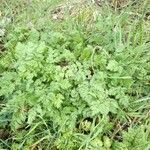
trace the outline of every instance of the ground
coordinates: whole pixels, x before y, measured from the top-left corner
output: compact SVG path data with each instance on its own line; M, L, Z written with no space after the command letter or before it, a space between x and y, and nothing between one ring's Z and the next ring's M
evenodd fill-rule
M2 0L0 7L0 149L23 150L150 150L150 88L150 17L150 4L148 0L89 0L68 1L64 0Z

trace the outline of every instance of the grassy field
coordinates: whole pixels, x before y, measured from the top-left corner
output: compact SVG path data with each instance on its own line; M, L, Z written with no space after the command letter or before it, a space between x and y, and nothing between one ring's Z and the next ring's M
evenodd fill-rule
M0 9L0 150L150 150L150 4L148 0L80 0L76 1L56 0L1 0Z

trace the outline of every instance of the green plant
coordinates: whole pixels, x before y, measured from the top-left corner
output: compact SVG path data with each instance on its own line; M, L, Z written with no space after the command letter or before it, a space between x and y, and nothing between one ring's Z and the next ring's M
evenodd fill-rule
M149 91L150 93L149 82L150 78L149 73L149 50L148 33L146 27L147 21L142 17L137 17L133 23L129 8L120 12L114 11L106 5L101 7L101 15L97 15L92 18L95 14L89 5L90 15L83 14L83 10L76 17L71 19L68 15L63 21L48 21L44 28L40 27L28 27L19 25L11 28L9 27L10 32L6 36L4 46L6 50L2 54L0 61L0 129L0 147L14 150L19 149L35 149L84 150L97 150L102 149L107 150L112 149L117 150L126 149L149 149L149 143L150 139L149 132ZM8 134L4 135L7 130ZM56 24L58 25L56 30Z

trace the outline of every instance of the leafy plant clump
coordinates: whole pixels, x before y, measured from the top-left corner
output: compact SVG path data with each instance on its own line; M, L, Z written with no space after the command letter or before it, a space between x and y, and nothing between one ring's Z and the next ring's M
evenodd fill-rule
M149 95L150 92L149 83L150 78L149 49L148 33L146 27L148 21L144 20L143 16L136 18L133 23L131 15L125 11L113 13L112 8L107 11L105 6L103 11L93 19L85 17L82 13L74 19L69 18L65 20L50 21L44 29L38 29L35 27L17 27L9 32L5 38L5 49L0 59L0 133L0 149L10 149L14 150L21 149L26 150L30 149L73 150L131 150L139 150L143 149L147 150L150 148L149 119L149 108L150 110ZM58 28L56 29L56 23Z

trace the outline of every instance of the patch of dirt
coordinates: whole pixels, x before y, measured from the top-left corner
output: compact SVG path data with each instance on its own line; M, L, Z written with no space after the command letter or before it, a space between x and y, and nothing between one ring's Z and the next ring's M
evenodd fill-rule
M51 15L53 20L64 20L65 17L65 13L69 15L70 17L75 18L80 16L80 15L84 18L92 18L92 17L94 10L94 5L91 5L94 3L90 3L86 0L82 1L71 3L63 4L59 6L58 6L51 11Z
M0 129L0 139L4 140L8 139L9 136L10 138L10 134L8 130L6 129Z

